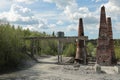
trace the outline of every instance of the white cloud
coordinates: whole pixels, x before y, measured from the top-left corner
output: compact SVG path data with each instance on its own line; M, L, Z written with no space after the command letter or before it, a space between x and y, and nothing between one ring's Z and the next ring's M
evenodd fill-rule
M120 27L119 21L120 23L120 3L119 5L120 1L120 0L109 0L108 3L104 4L106 8L107 17L108 16L110 16L112 20L112 22L113 34L114 38L117 37L118 38L117 34L118 35L120 31L119 25Z
M83 27L87 30L85 31L90 31L88 30L92 31L97 29L96 25L98 24L98 19L99 21L98 16L96 13L97 12L93 12L89 11L89 8L87 7L78 7L78 3L77 5L76 0L43 0L50 3L55 3L58 8L63 10L63 13L66 18L68 18L68 22L72 23L70 24L72 25L68 25L67 30L68 31L77 31L77 27L79 26L74 25L79 23L78 22L79 18L83 18L83 25L86 27ZM75 24L73 24L74 22Z
M58 25L62 25L63 23L60 19L57 23Z
M11 0L13 1L21 3L31 4L39 0Z
M120 0L109 0L109 2L105 4L106 10L109 15L114 17L118 17L119 16L120 18L120 3L119 5L120 1Z
M86 7L80 7L79 10L79 12L85 13L89 12L89 9Z
M0 3L0 10L4 10L6 8L11 5L11 1L7 0L1 0Z
M90 14L92 14L88 9L87 7L80 7L77 11L73 13L73 18L78 20L80 17L83 18L90 16L93 16Z
M67 27L67 31L77 31L77 25L73 24L72 24Z
M32 31L37 31L36 27L38 26L34 25L25 25L27 26L23 27L23 29L28 29Z
M120 23L119 22L117 23L116 24L113 28L115 30L120 32L120 27L117 26L120 26Z
M88 24L90 25L86 24L88 25L84 25L85 30L88 31L94 31L92 30L98 31L99 29L99 25L97 24Z
M48 28L48 23L47 19L39 19L39 23L38 28L41 29L48 29L49 27Z
M75 0L43 0L43 1L51 3L55 3L58 8L60 9L64 9L66 6L67 5L74 5L74 2L76 5Z
M99 13L100 13L100 11L102 5L103 6L104 4L106 12L106 16L109 16L115 19L118 19L118 16L120 16L120 3L119 5L120 1L120 0L108 0L108 2L103 4L102 3L101 6L99 8L99 10L95 10Z
M79 22L78 21L79 18L83 18L89 23L91 23L95 21L96 24L97 19L96 15L94 13L90 12L88 8L86 7L78 7L78 3L77 5L76 0L44 0L45 2L54 3L55 3L58 8L63 10L63 12L65 15L65 16L69 18L69 21Z
M0 13L0 19L3 19L11 22L15 24L19 24L27 26L27 27L24 28L30 28L32 30L38 30L36 31L42 30L46 30L44 29L51 30L57 30L58 28L65 31L64 27L65 28L67 29L66 31L73 31L77 30L77 26L74 24L78 24L78 22L79 18L83 18L83 24L86 32L87 31L93 33L95 33L94 30L98 30L99 24L100 8L95 11L95 9L93 12L89 10L89 6L80 7L78 6L82 6L75 1L77 0L43 0L40 2L45 1L43 2L54 3L56 5L58 10L56 11L44 11L39 13L39 11L36 12L38 12L37 14L33 14L31 10L29 8L18 5L13 5L11 6L9 11L4 12ZM119 26L118 22L120 22L120 18L119 20L120 14L120 0L108 0L108 2L104 4L106 8L106 10L107 16L111 16L114 21L114 26ZM25 3L24 6L26 6L26 4L31 4L31 5L28 6L35 6L30 3L33 3L37 1L41 1L39 0L2 0L0 4L0 9L1 9L6 6L11 4L14 3L18 4ZM92 1L97 2L101 2L104 0L89 0ZM118 30L119 30L118 27L114 27ZM59 10L59 15L58 13ZM68 26L67 28L65 27ZM99 7L98 5L97 7ZM56 27L57 25L57 29ZM40 18L42 19L39 19Z
M9 22L17 24L34 24L38 23L37 20L37 18L36 20L33 14L32 15L31 9L27 8L14 4L13 4L8 12L4 12L0 14L0 19L3 19L8 21Z
M91 0L97 2L103 1L101 0Z
M56 24L49 24L47 20L48 19L39 19L39 23L37 28L40 29L44 29L42 30L47 29L51 29L56 27Z
M51 24L50 23L49 28L55 28L56 26L56 24Z
M66 14L66 16L70 17L71 19L73 15L74 14L72 13L76 11L78 6L77 5L76 0L43 0L43 1L51 3L55 3L58 8L59 9L63 10L64 14Z
M43 16L43 18L40 18L36 16L32 13L31 9L30 9L26 7L21 6L16 4L13 4L8 12L4 12L0 13L0 18L1 20L5 20L15 25L19 25L23 26L24 29L27 29L28 28L33 31L35 30L38 31L48 29L55 28L56 26L56 24L50 23L48 23L47 17L46 20Z

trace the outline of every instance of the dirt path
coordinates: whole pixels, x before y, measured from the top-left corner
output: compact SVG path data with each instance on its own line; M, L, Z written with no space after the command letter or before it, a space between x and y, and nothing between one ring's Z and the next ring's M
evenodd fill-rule
M39 59L40 63L38 63L33 66L32 67L25 70L23 70L7 74L0 75L0 80L120 80L120 74L104 74L106 73L100 74L96 73L92 68L92 66L80 66L80 68L74 68L73 65L60 65L56 64L57 62L57 57L55 56L50 56L43 58Z

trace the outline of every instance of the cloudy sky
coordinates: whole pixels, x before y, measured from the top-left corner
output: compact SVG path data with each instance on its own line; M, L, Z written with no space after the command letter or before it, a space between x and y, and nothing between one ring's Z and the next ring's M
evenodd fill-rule
M54 31L55 33L59 31L64 31L66 36L77 36L77 34L78 22L79 18L83 18L84 27L85 35L89 37L89 39L98 38L99 19L100 15L100 7L104 5L106 8L106 14L109 18L109 15L112 19L113 33L114 34L113 37L116 38L120 38L120 4L120 0L1 0L0 3L0 20L4 20L9 22L12 24L17 25L15 26L19 25L23 27L23 29L27 29L28 28L31 30L43 32L50 34Z

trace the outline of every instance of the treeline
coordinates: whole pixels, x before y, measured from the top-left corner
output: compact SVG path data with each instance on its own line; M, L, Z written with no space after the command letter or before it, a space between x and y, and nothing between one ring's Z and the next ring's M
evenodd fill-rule
M27 60L30 59L28 55L24 54L25 51L23 51L24 49L23 50L24 45L30 45L30 41L26 41L26 43L23 38L25 37L34 36L49 36L51 35L47 35L44 31L43 33L32 31L28 30L30 29L24 30L19 26L18 27L12 26L9 24L3 24L5 25L0 25L0 71L2 70L15 68L19 66L19 65L23 63ZM49 47L47 47L47 45L51 46L53 44L50 42L44 43L44 42L42 43L41 41L41 45L42 45L47 48L42 50L45 50L40 52L43 52L50 53L51 49L50 51L51 47L49 50ZM54 54L54 51L53 52Z
M30 59L31 58L27 55L26 54L27 52L31 52L31 46L30 48L31 42L30 40L25 40L22 38L27 37L33 37L37 36L41 37L50 36L54 36L54 37L56 36L54 32L50 35L49 33L49 35L44 32L31 31L28 29L25 30L20 27L21 26L16 27L9 24L3 24L5 25L0 25L0 71L3 70L15 68L17 67L26 61ZM38 48L38 50L37 54L34 55L57 55L58 53L57 54L58 48L58 41L54 40L39 40L38 44L37 42L36 44ZM64 49L63 54L66 56L72 56L76 55L74 54L76 49L76 45L72 43L68 43L66 44L62 44L64 45L63 47L63 51ZM24 49L25 48L27 49Z
M97 43L97 39L93 39L89 40L86 42L87 44L86 43L88 55L92 57L95 57L96 55L96 51ZM115 55L118 60L120 60L120 39L114 39L114 45Z
M14 26L10 26L9 24L4 24L6 25L0 25L0 70L4 70L4 69L8 68L12 69L11 68L17 67L18 63L19 65L21 61L22 63L23 58L24 60L25 58L24 54L22 54L21 49L22 44L23 44L20 39L20 38L24 36L24 33L20 27L19 26L16 30Z
M28 55L24 54L27 52L30 52L31 51L30 44L31 46L31 42L28 40L26 41L22 38L26 37L39 36L39 37L52 36L56 36L54 32L50 35L49 33L49 35L44 32L40 33L42 32L31 31L28 29L25 30L23 29L19 26L18 27L12 26L9 24L3 24L5 25L0 25L0 71L5 69L8 68L9 68L9 69L18 67L18 66L27 60L29 60L30 59ZM53 40L39 40L38 43L36 43L38 51L36 55L57 55L58 45L57 46L58 42L59 41ZM63 46L63 56L75 56L76 50L76 43L64 43ZM88 40L86 43L87 51L89 56L95 57L96 55L96 49L97 43L96 45L96 40ZM114 40L115 53L118 60L119 58L120 60L120 40ZM24 47L26 47L26 50L24 50Z

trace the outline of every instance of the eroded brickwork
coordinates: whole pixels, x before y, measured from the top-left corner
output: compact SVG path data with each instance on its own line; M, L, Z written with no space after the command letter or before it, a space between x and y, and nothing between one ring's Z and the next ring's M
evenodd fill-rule
M106 19L105 7L103 7L105 6L101 7L100 22L99 32L99 36L97 42L97 54L96 55L97 63L101 65L111 65L116 63L115 60L115 54L114 49L113 36L112 31L111 18L110 17Z
M83 40L77 40L76 43L77 47L76 51L75 62L86 64L87 62L86 63L87 59L86 61L87 57L87 54L85 46L85 41ZM84 36L84 31L82 18L79 19L78 33L78 37L83 36Z

